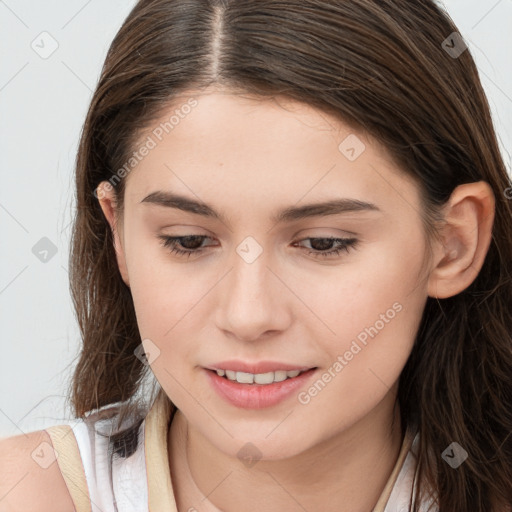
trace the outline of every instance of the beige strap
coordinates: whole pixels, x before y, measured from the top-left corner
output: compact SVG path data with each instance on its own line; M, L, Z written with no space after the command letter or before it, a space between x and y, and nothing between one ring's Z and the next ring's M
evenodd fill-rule
M57 454L57 462L76 510L76 512L91 512L91 505L86 478L76 438L70 425L59 425L46 428L45 430L51 438L53 446Z
M178 512L174 494L170 477L170 471L168 457L167 440L167 436L171 410L171 404L165 392L161 389L146 418L145 429L145 452L148 487L148 502L149 512L159 512L164 510L167 512Z
M384 512L385 508L404 462L412 444L414 437L411 431L407 428L404 438L396 463L380 497L375 507L372 512Z

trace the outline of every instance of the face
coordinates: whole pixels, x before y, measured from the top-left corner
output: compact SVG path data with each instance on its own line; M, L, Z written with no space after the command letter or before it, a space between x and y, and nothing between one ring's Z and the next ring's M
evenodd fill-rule
M124 213L119 233L118 261L126 283L130 286L140 331L155 376L191 426L221 451L234 456L245 442L251 442L268 458L289 457L346 431L370 416L396 388L397 380L408 358L428 295L426 281L419 276L427 248L420 216L420 197L417 185L397 168L378 142L320 111L291 101L259 100L226 93L196 93L191 108L172 107L139 140L151 147L127 176ZM314 369L283 400L260 408L237 406L216 392L210 369L227 359L253 363L268 361ZM210 207L188 211L144 198L155 193L179 195ZM343 200L356 201L374 206L351 208L306 206ZM160 127L176 110L180 112L168 133ZM164 246L165 237L193 237ZM172 250L189 251L181 255Z

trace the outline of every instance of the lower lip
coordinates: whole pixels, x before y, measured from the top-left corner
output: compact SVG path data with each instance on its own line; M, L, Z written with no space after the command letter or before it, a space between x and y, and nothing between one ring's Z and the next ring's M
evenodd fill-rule
M273 406L284 400L295 392L309 380L311 376L316 370L316 367L300 374L293 378L288 378L283 381L270 384L243 384L236 381L232 381L218 375L216 371L205 369L208 376L213 387L218 394L229 402L237 407L247 409L260 409Z

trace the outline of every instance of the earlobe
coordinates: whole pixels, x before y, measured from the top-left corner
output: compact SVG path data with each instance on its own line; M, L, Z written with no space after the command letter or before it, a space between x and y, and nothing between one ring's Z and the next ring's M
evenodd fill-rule
M431 272L428 284L428 295L437 298L447 298L458 294L471 285L480 271L482 267L491 242L495 210L495 196L489 184L484 181L460 185L456 187L443 211L445 223L442 233L442 244L437 244L437 262L435 267Z
M121 238L117 223L116 214L116 198L113 188L110 183L103 181L98 186L95 192L96 197L97 197L104 215L108 222L112 232L116 257L120 273L125 284L129 287L129 279L122 239Z

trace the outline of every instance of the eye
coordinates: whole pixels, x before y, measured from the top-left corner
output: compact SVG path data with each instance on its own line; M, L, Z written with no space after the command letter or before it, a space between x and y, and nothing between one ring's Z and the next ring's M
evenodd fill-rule
M297 243L309 240L312 241L312 250L307 248L307 253L317 258L325 258L331 256L338 256L342 251L349 252L351 248L355 248L358 242L357 238L314 237L316 238L309 237L298 241ZM198 254L204 252L204 247L201 247L203 241L211 237L203 235L190 235L175 237L161 235L157 237L162 241L163 247L169 249L171 253L189 257L193 254ZM333 248L329 249L333 244L338 244ZM181 249L178 244L182 247Z
M317 237L313 238L306 238L299 241L300 242L309 240L314 242L312 244L313 250L306 251L313 256L323 258L331 256L338 256L342 251L349 252L351 248L356 248L358 241L356 238L346 238L324 237ZM327 250L333 243L339 244L335 248Z
M166 236L162 235L157 237L162 240L162 245L166 248L170 249L170 252L179 255L187 255L189 258L191 254L203 252L203 248L198 248L197 242L210 237L202 235L190 235L175 237ZM178 243L183 247L185 244L185 250L181 249L177 246ZM186 246L190 246L191 244L192 248L187 248Z

